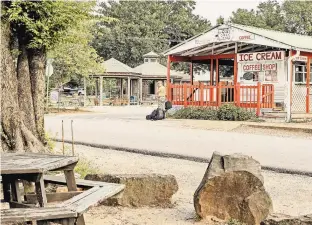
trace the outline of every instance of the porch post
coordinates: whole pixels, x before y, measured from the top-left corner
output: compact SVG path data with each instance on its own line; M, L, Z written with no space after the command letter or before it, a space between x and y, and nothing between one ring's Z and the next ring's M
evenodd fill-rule
M171 100L171 85L170 72L170 68L171 60L170 56L168 56L167 63L167 98L170 102Z
M103 104L103 76L100 76L100 98L99 105L102 106Z
M130 105L130 97L131 93L130 88L131 88L130 84L131 80L129 76L128 77L128 83L127 81L128 89L127 87L128 91L127 89L128 97L128 105Z
M235 54L234 59L234 84L238 83L237 82L237 75L238 77L237 71L238 73L237 68L237 54Z
M124 79L120 78L120 83L121 81L120 87L121 89L120 98L123 99L123 80Z
M310 111L310 82L311 76L310 78L311 70L311 58L308 57L307 65L307 69L306 84L307 89L306 96L306 113L309 113Z
M214 61L215 60L211 59L210 75L210 86L213 86L213 79L214 71L214 67L213 65ZM212 88L210 88L209 97L210 101L210 105L212 103L213 99L213 95L214 89Z
M143 100L143 79L141 78L139 78L139 100L141 104Z
M191 62L190 65L190 84L193 85L193 62Z
M216 87L218 85L219 81L219 59L216 59Z

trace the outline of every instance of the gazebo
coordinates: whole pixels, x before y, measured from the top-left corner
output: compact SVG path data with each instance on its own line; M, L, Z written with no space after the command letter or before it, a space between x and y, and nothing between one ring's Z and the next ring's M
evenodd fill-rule
M166 86L167 72L167 68L159 63L160 56L152 51L144 55L143 54L144 63L134 68L134 71L139 74L141 74L142 82L142 102L151 102L155 100L155 95L157 92L157 82L162 81ZM190 82L190 76L174 70L170 70L171 78L171 82L173 83Z
M91 78L99 79L100 94L100 98L99 105L102 106L104 101L103 100L103 79L116 79L118 88L118 94L117 99L112 100L111 98L109 101L111 103L117 101L122 104L138 103L138 100L141 99L142 91L142 87L141 74L136 72L129 66L113 58L112 58L102 63L106 71L102 74L94 75L90 75ZM122 85L125 83L127 84L126 86Z

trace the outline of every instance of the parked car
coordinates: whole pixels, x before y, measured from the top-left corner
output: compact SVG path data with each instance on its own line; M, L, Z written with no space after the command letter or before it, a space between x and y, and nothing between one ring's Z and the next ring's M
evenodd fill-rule
M85 95L85 91L84 88L78 88L78 96L83 95Z

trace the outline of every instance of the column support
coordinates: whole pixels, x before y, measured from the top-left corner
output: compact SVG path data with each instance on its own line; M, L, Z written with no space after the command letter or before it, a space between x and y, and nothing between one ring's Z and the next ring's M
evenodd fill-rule
M131 80L129 76L128 75L128 80L127 84L128 88L127 92L128 94L127 99L128 97L128 107L130 104L130 97L131 93L130 88L130 84Z

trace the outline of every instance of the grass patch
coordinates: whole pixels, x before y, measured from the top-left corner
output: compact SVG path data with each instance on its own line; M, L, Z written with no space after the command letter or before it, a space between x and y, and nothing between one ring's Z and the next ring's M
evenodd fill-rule
M78 173L81 177L81 179L84 179L87 174L93 174L97 172L97 171L92 165L91 161L90 161L83 157L79 157L79 160L74 170L74 172Z
M170 117L176 119L186 119L207 120L212 120L233 121L245 121L254 119L255 120L257 118L255 114L246 110L242 108L237 107L233 105L223 105L217 109L212 108L208 107L188 107L176 110Z

